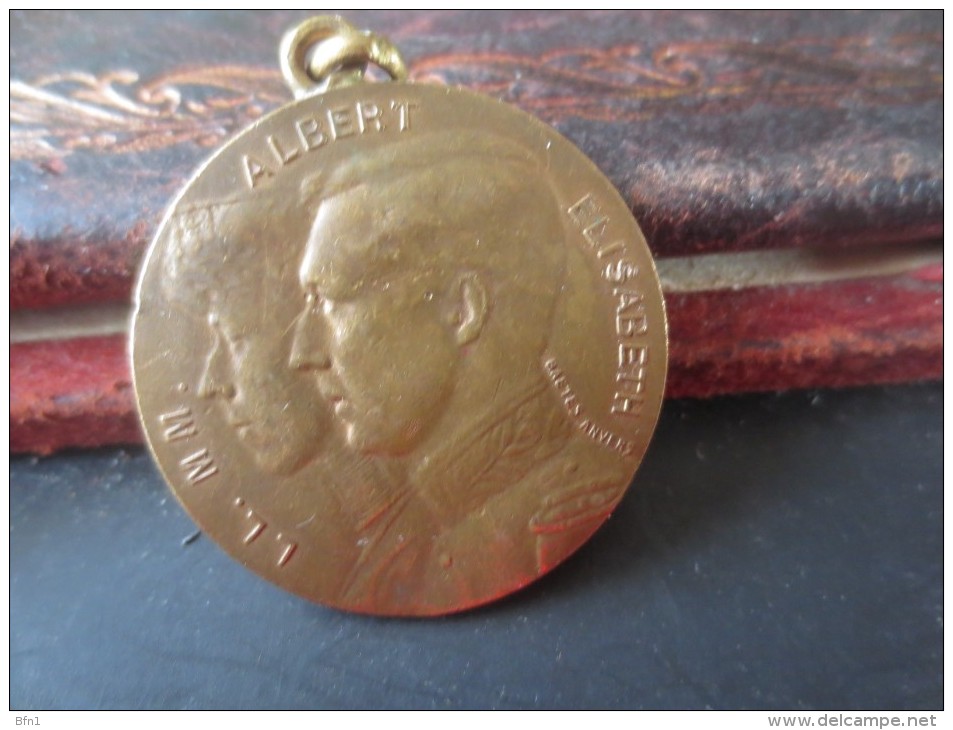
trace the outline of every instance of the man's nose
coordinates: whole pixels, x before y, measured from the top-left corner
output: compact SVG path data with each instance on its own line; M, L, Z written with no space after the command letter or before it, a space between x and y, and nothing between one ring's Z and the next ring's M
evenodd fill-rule
M216 337L215 343L208 355L198 386L198 396L205 398L211 398L219 396L229 399L235 398L236 391L231 379L226 355L219 337Z
M319 315L314 313L310 307L300 314L295 322L294 334L289 362L291 368L301 370L317 369L321 370L330 368L331 360L326 345L325 326Z

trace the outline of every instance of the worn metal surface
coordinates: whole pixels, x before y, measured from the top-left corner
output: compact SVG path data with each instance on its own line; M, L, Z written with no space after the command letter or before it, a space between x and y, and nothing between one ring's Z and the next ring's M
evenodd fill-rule
M550 127L489 97L421 84L363 83L350 73L326 92L306 94L248 128L215 153L175 200L147 256L137 291L131 343L134 385L148 443L176 495L206 532L242 563L289 590L330 605L376 614L430 615L459 611L506 595L551 570L585 541L616 506L646 450L661 406L667 362L667 328L661 291L646 242L616 190L584 156ZM383 40L345 28L330 36L367 44L366 58ZM302 81L288 74L297 94Z

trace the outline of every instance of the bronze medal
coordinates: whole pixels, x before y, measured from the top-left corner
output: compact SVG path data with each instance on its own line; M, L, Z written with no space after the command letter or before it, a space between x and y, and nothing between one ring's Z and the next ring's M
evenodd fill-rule
M666 319L659 283L647 245L626 204L597 168L557 132L519 110L464 90L404 82L366 83L361 78L369 62L402 79L401 59L385 39L354 29L338 18L318 18L288 33L282 47L283 69L298 99L257 121L215 153L173 202L148 253L138 283L131 349L136 395L148 442L172 490L204 531L245 566L284 588L330 607L383 615L438 615L470 608L508 594L547 572L577 549L613 511L643 456L660 411L667 361Z

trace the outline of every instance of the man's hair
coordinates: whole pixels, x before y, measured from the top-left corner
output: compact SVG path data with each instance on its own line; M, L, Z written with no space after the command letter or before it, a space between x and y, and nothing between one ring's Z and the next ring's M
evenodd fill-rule
M305 182L305 196L321 202L359 190L358 203L378 234L374 257L397 269L426 268L444 274L449 282L457 271L478 273L487 289L491 307L535 325L531 338L544 346L566 267L566 231L562 206L551 184L545 161L521 145L495 136L452 131L427 134L374 149ZM521 338L526 338L525 328L515 328ZM515 342L521 350L527 343Z

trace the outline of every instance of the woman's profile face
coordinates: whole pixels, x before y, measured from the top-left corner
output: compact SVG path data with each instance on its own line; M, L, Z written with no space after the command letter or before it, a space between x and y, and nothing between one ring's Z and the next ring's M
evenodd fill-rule
M199 396L216 401L228 427L233 429L239 442L250 452L258 466L271 473L286 475L296 472L313 459L321 449L330 424L326 403L308 379L288 368L288 338L275 326L265 333L258 325L259 314L233 305L226 309L211 305L207 320L211 341L199 384Z

